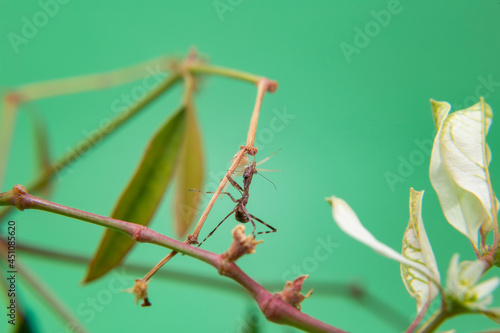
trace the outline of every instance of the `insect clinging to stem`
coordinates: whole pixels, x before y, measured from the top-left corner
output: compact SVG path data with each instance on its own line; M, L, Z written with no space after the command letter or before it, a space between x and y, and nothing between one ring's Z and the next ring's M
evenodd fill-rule
M231 185L237 189L241 193L241 198L236 199L228 192L221 192L221 194L227 194L236 205L233 209L207 236L198 246L199 247L207 240L228 217L234 213L236 221L243 223L251 222L253 226L252 236L268 233L273 233L277 231L275 228L253 215L249 213L246 207L249 197L249 190L253 177L253 175L257 173L257 163L254 161L243 170L243 188L229 175L226 176ZM269 228L271 230L255 233L256 225L254 219Z

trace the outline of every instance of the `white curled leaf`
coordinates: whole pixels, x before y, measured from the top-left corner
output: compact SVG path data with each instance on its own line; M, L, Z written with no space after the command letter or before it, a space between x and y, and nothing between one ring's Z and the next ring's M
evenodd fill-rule
M494 215L499 211L495 197L492 201L493 194L489 180L488 166L491 158L491 154L486 142L486 136L492 120L492 110L481 98L480 102L466 109L450 113L451 105L445 102L438 102L431 100L431 104L437 132L432 150L430 168L430 180L438 196L443 212L449 223L468 238L477 249L478 247L478 230L484 224L484 231L490 232Z
M415 191L412 187L410 190L410 216L407 228L403 238L402 255L411 261L419 263L427 267L432 274L435 281L440 282L440 276L432 248L425 231L421 214L423 191ZM416 300L418 314L426 302L431 302L436 296L439 290L437 286L426 276L412 267L405 264L401 263L401 276L406 288L411 296Z
M373 250L382 255L411 267L428 277L435 282L439 284L439 281L435 281L433 273L423 264L409 260L388 246L377 240L361 223L355 213L347 203L343 200L334 196L325 199L332 205L332 212L334 220L340 228L342 230L347 234L357 240L372 248Z

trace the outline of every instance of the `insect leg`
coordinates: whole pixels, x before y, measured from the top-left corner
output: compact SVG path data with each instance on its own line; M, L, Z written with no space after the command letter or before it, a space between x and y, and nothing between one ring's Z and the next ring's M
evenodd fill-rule
M264 225L270 229L272 229L268 231L258 232L257 235L260 234L273 233L277 231L278 230L260 219L252 215L251 216L251 217Z
M230 176L226 175L226 177L233 187L235 187L242 195L244 192L244 191L242 187Z
M233 202L238 203L238 201L228 192L222 192L219 194L225 194L229 196ZM189 191L197 192L202 193L201 191L197 190L190 189ZM213 191L209 191L207 192L203 192L206 193L216 193Z
M213 229L201 243L199 243L198 247L199 247L214 233L217 229L229 216L235 212L235 209L233 209L217 226Z
M252 235L254 235L255 237L256 225L254 221L253 222L252 216L248 211L245 206L241 206L248 220L252 223L253 227Z

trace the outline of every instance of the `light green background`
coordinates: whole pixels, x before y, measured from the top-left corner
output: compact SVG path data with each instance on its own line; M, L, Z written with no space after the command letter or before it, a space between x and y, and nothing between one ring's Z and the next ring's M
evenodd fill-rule
M220 18L211 1L69 1L16 53L8 38L9 33L21 34L24 16L29 20L42 10L38 1L0 1L0 86L4 89L28 83L116 69L163 55L183 55L193 45L213 63L262 75L280 81L277 93L265 97L259 127L260 143L259 160L282 148L264 167L284 171L265 174L279 189L259 177L254 179L249 206L252 213L279 229L277 234L266 235L256 254L242 259L238 264L259 282L279 282L294 265L309 267L305 289L327 282L360 282L373 294L397 310L408 324L416 309L401 281L398 264L380 256L342 233L334 224L325 197L334 194L348 201L365 225L379 239L399 251L408 216L408 189L426 190L423 204L424 218L443 278L452 254L459 251L462 259L472 259L472 251L465 238L446 223L428 178L429 156L415 142L432 139L434 129L429 104L429 97L465 107L477 100L476 91L484 95L494 111L500 109L500 30L498 1L402 1L388 24L373 32L368 44L347 60L340 48L341 42L353 45L357 28L378 26L371 11L386 10L392 1L236 1ZM86 325L91 332L239 332L248 310L255 311L255 306L247 295L199 287L205 276L217 278L215 270L187 257L178 257L166 269L187 271L199 276L200 284L154 279L150 288L152 307L144 309L134 305L130 294L117 293ZM182 90L176 89L72 165L56 183L53 201L107 216L133 171L147 141L158 124L177 106ZM202 126L207 168L207 191L213 174L220 173L245 139L256 90L247 83L206 77L196 100ZM113 114L110 103L135 87L131 84L119 88L44 100L35 103L48 122L53 157L59 156ZM94 253L103 230L96 226L37 211L12 214L17 223L20 242L88 256ZM83 266L71 266L21 255L21 259L74 311L109 287L112 275L88 286L79 285L85 271ZM395 332L399 331L358 304L341 297L324 296L318 291L302 305L304 312L350 332ZM19 114L3 192L18 183L25 184L34 176L32 140L26 115ZM44 304L22 289L22 299L40 332L64 332ZM494 327L494 323L479 316L465 316L447 322L441 330L456 328L458 332L474 332ZM152 245L138 245L126 261L152 266L168 252ZM494 158L490 167L494 185L499 188L500 131L495 120L488 137ZM172 236L170 194L156 216L151 228ZM229 220L206 245L205 249L222 253L227 247L234 220ZM389 172L397 174L401 161L424 155L425 160L415 164L403 181L390 187L384 174ZM320 239L331 238L338 246L326 260L310 264ZM262 130L270 127L276 110L296 116L268 140ZM234 205L227 199L218 202L202 234L206 234ZM265 323L261 332L294 332L291 328ZM481 80L490 77L495 83L489 92ZM130 285L115 283L115 288L127 289L138 276L130 275ZM90 318L88 313L78 315L83 322Z

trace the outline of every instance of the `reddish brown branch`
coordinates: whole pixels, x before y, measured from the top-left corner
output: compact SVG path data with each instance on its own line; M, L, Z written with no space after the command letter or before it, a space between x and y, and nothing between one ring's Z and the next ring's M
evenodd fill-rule
M243 272L236 264L225 259L224 256L209 252L186 244L163 235L147 227L124 221L102 216L62 205L38 198L27 193L23 186L16 185L11 191L0 193L0 206L14 206L21 210L28 209L34 209L41 210L77 219L120 231L132 237L137 241L159 245L184 254L207 263L216 268L220 274L229 277L245 288L256 301L267 319L275 323L289 325L310 332L326 332L343 333L344 331L329 325L307 315L285 301L277 294L272 294Z

